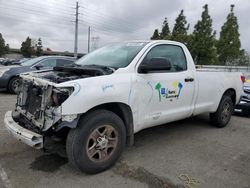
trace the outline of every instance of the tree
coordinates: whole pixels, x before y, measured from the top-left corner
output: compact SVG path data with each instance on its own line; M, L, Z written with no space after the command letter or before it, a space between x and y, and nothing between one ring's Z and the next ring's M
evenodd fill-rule
M27 37L26 41L22 42L21 49L20 49L23 56L26 57L31 57L34 53L34 46L32 46L31 41L32 43L31 38Z
M5 47L5 42L4 37L3 39L1 32L0 34L0 56L4 55L5 54L9 51L9 46L8 43Z
M231 10L227 17L226 21L222 27L221 29L220 36L217 47L219 59L220 63L224 65L230 64L234 64L234 61L237 61L238 57L239 59L241 55L241 43L239 37L240 36L239 31L239 27L238 23L237 18L234 13L234 5L231 5Z
M10 49L9 44L6 44L5 49L6 53L8 53Z
M187 25L186 17L184 15L184 10L181 10L181 11L177 18L176 17L174 28L173 28L171 40L178 41L186 44L187 42L187 38L188 38L187 34L188 28L189 30L189 25Z
M207 4L202 8L204 9L201 16L201 20L198 21L194 28L194 30L192 36L192 42L191 40L190 50L194 60L195 60L196 64L202 65L212 64L216 64L217 54L215 42L215 33L212 28L212 20L209 14L208 10L208 6Z
M43 51L42 46L43 48L42 43L42 42L41 38L39 38L37 43L36 46L36 54L37 56L41 56Z
M242 49L240 53L240 54L239 58L235 61L235 65L244 66L249 66L250 64L250 57L248 53L243 49Z
M152 37L151 36L151 40L159 40L160 38L159 32L158 29L155 29L155 30Z
M162 39L169 40L171 37L171 35L169 27L167 18L165 18L162 26L162 30L160 34L160 38Z

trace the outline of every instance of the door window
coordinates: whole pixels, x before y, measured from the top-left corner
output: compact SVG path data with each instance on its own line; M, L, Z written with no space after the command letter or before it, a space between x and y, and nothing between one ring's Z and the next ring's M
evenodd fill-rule
M39 66L42 66L42 68L49 68L57 66L56 65L56 59L52 58L54 59L47 59L43 61L40 63L39 62Z
M170 61L171 65L171 69L170 72L177 72L187 70L187 65L186 58L182 49L180 46L172 45L160 45L153 47L148 53L142 63L147 63L150 59L155 58L165 58Z
M75 61L74 60L64 59L57 59L56 62L56 66L62 66L66 65L71 64Z

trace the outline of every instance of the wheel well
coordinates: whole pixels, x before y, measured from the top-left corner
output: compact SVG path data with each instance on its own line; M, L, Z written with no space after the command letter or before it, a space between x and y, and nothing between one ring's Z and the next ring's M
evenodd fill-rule
M231 89L226 90L223 95L224 97L225 95L230 97L232 100L233 104L236 104L236 91L234 89L230 88Z
M15 78L16 78L20 77L17 75L15 75L11 77L8 81L6 87L7 91L10 91L10 85L11 81Z
M132 146L134 142L134 133L133 116L132 111L130 107L127 104L115 102L116 103L107 103L99 105L91 109L87 112L99 109L103 109L108 110L114 113L120 117L124 123L126 130L126 143L128 146Z
M17 75L12 76L9 80L8 83L9 84L11 80L17 77L20 77Z
M14 78L18 78L19 76L20 75L15 75L11 77L8 81L7 86L7 90L8 88L10 83Z

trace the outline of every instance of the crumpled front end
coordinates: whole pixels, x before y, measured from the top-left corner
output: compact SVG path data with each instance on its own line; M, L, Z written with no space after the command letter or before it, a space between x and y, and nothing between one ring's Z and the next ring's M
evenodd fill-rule
M61 104L74 92L74 87L68 87L60 88L56 87L56 84L45 79L34 77L28 74L26 75L21 75L22 80L17 97L16 110L7 112L5 116L4 122L7 129L13 136L22 142L30 146L35 148L40 149L44 147L44 138L52 132L57 132L64 127L71 126L76 126L78 119L77 115L66 116L61 114L62 110Z
M5 126L10 133L11 134L17 139L22 142L28 145L37 149L39 149L43 148L43 144L44 140L43 136L39 134L29 130L19 125L13 118L13 116L12 111L8 111L5 115L5 116L4 120Z
M75 105L69 104L73 101L76 106L75 100L75 96L79 97L78 93L80 92L82 85L80 85L82 79L104 75L112 73L111 69L106 70L106 68L93 66L85 67L75 65L68 67L56 67L52 70L43 70L19 75L22 79L17 96L16 109L12 112L7 112L5 118L5 126L17 139L33 147L40 148L44 146L40 142L44 142L44 138L50 137L56 140L60 140L64 141L70 128L76 128L78 122L83 112L77 111L70 112L68 108L72 109ZM38 141L38 143L33 141Z
M72 87L66 88L56 88L54 83L39 78L35 78L28 75L24 75L26 76L22 76L23 80L20 87L20 91L17 98L16 112L17 112L19 116L18 120L21 122L18 122L22 124L29 128L31 128L37 131L45 131L47 130L61 120L62 116L61 115L61 104L70 96L74 89Z

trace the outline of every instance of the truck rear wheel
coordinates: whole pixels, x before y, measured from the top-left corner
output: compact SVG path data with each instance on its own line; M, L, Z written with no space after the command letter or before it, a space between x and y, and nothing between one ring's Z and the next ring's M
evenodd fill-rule
M226 126L229 122L231 118L234 108L234 106L232 100L230 96L224 95L222 98L218 108L216 112L210 114L210 120L213 125L217 127L222 128Z
M66 147L68 157L70 162L76 167L83 172L90 174L94 174L105 170L113 166L122 153L125 145L126 133L125 127L123 122L117 115L112 112L105 110L98 110L91 112L85 116L80 120L77 128L70 130L67 138Z

